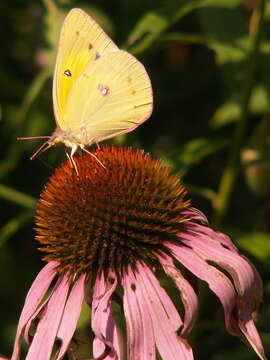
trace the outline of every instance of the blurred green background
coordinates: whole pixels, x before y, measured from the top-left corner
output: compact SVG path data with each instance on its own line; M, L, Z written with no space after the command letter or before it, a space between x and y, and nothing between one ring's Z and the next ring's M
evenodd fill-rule
M255 0L129 0L61 1L0 1L1 55L0 71L1 91L0 145L1 149L0 174L1 221L0 226L0 300L1 306L0 325L0 353L7 355L11 353L18 319L28 288L43 264L34 239L33 222L35 203L47 180L54 170L65 158L64 147L58 147L48 151L32 162L29 158L42 142L40 140L19 142L15 139L19 136L51 135L55 127L52 104L51 78L61 23L68 10L73 7L80 7L89 12L121 48L125 48L143 62L152 80L154 95L154 113L148 121L132 133L112 140L113 144L130 145L143 149L161 160L183 179L194 205L207 215L211 226L230 235L236 244L256 265L263 279L265 288L264 303L257 321L267 353L270 348L270 136L270 2ZM214 360L237 359L256 359L256 355L237 339L226 333L221 307L216 298L203 286L200 297L200 315L190 340L197 358ZM87 317L80 324L79 331L86 334L89 330Z

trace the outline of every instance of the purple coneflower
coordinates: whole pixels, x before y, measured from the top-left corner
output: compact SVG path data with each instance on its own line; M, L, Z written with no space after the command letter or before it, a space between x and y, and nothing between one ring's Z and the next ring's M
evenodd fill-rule
M47 263L37 276L27 296L19 322L12 359L18 359L23 335L28 345L27 360L49 360L54 353L54 359L61 359L68 353L84 300L90 301L92 309L91 326L94 334L93 349L93 358L104 359L155 360L158 352L163 360L193 359L192 349L186 340L195 323L198 305L197 296L192 285L183 274L185 270L206 282L219 299L224 309L226 327L230 333L240 337L250 344L261 359L265 359L263 347L254 324L253 318L261 298L261 280L252 264L239 253L228 237L209 228L205 217L185 199L186 192L178 177L171 175L169 168L161 167L160 163L141 151L111 147L104 147L96 151L97 158L105 165L105 170L88 154L75 157L79 177L68 161L55 171L45 187L38 205L36 220L37 239L41 245L40 250L45 253L44 259ZM179 292L184 314L180 315L170 297L159 281L158 275L162 271L173 281ZM127 341L123 341L119 325L114 316L112 304L116 299L122 308L124 316Z

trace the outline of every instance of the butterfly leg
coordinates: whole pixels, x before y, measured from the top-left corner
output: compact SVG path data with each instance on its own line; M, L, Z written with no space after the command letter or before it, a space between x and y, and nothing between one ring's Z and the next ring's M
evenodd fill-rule
M66 151L66 154L70 162L72 168L73 166L76 172L77 176L79 176L79 175L76 163L73 157L73 156L77 149L77 145L75 144L74 144L71 149L71 151L70 156Z
M83 145L80 145L81 149L93 157L104 169L106 168L104 164L96 157L98 156L96 156L85 148Z

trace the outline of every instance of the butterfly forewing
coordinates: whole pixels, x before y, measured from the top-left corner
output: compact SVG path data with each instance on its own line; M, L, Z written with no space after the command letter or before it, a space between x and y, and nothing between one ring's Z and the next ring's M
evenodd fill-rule
M138 126L151 115L152 109L152 90L150 81L145 69L141 63L131 55L124 51L118 50L103 55L92 63L82 74L79 79L75 82L69 96L64 117L65 130L70 130L79 144L89 145L92 143L101 141L132 130Z
M72 88L78 79L86 69L91 69L92 64L105 53L117 50L119 49L95 21L88 15L80 9L72 9L65 19L60 36L59 45L55 69L53 85L53 90L54 110L57 123L62 130L66 127L64 117L66 110L67 102Z

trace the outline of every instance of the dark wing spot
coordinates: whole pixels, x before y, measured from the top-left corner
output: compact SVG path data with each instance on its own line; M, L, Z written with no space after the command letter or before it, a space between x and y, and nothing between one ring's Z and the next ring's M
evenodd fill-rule
M136 90L133 89L132 91L132 95L135 95L136 94Z
M95 58L94 60L98 60L100 58L100 54L98 53L96 53Z
M132 82L132 78L130 77L127 78L128 83L131 83Z
M89 42L88 48L89 50L93 49L93 45L90 43Z
M71 77L72 75L71 71L68 69L64 71L64 74L67 76Z
M80 32L78 31L76 31L76 35L79 36Z

